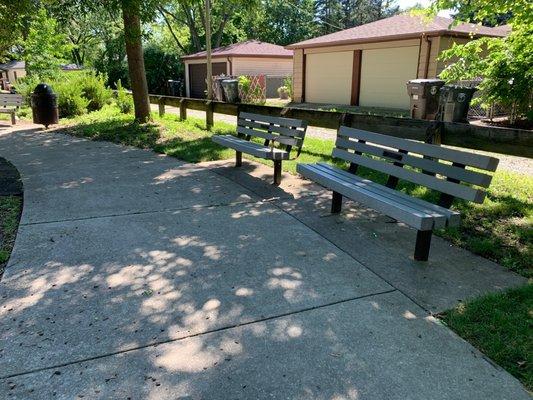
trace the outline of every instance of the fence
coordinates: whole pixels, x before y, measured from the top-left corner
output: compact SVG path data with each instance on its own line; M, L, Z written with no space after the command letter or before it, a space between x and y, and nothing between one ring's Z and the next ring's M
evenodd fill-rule
M311 126L335 129L342 125L363 129L393 136L416 140L499 153L533 158L533 131L524 130L482 126L460 123L451 123L372 115L305 109L291 106L285 108L252 104L236 104L196 99L166 96L150 95L150 103L159 105L159 114L165 114L165 106L179 107L180 119L187 119L187 109L206 111L206 124L209 129L213 124L213 113L236 115L242 111L274 116L281 116L305 120Z

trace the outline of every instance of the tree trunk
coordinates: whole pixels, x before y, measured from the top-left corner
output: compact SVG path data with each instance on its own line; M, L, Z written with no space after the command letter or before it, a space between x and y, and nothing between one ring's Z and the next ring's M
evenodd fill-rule
M125 42L128 64L129 74L133 96L135 115L137 121L142 123L147 122L150 118L150 107L144 62L142 44L142 37L140 17L140 5L139 0L122 0L122 6L125 37Z

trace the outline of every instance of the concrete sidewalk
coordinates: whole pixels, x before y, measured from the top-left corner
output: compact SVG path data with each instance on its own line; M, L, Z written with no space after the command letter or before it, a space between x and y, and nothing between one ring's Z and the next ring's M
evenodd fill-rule
M227 161L194 166L144 150L41 132L30 126L0 130L0 154L19 168L24 184L24 209L15 248L0 286L0 398L27 399L268 399L529 399L519 382L435 320L430 314L476 294L521 284L525 280L489 262L439 240L433 245L432 262L423 265L410 260L413 231L351 204L340 217L327 217L327 194L321 188L290 176L279 189L258 178L271 172L267 167L246 163L242 170L231 169Z

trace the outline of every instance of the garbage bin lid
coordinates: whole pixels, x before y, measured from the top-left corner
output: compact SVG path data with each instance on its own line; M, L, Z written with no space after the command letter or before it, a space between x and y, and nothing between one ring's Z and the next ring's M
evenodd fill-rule
M230 83L237 82L238 84L238 80L236 79L225 79L221 82L226 83Z
M35 88L33 92L35 94L54 94L52 89L49 85L44 83L39 83Z
M414 80L409 80L408 83L421 84L426 83L430 84L431 83L435 84L436 83L443 83L444 85L444 81L440 79L412 79Z

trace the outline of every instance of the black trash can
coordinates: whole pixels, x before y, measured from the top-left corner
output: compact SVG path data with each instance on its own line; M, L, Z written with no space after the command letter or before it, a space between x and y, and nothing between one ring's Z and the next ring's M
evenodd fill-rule
M42 83L36 86L31 97L31 101L33 120L34 123L44 125L47 129L49 125L58 124L58 114L57 97L49 85Z
M236 103L240 101L239 97L238 88L238 80L236 79L226 79L221 82L221 85L224 91L224 95L227 102L232 103Z
M440 89L439 104L442 115L442 121L447 122L467 122L467 118L471 100L477 88L469 87L465 87L454 85L445 85Z
M411 118L420 119L434 120L438 111L439 99L439 89L444 85L444 81L439 79L414 79L407 82L407 89L410 100L410 106Z

